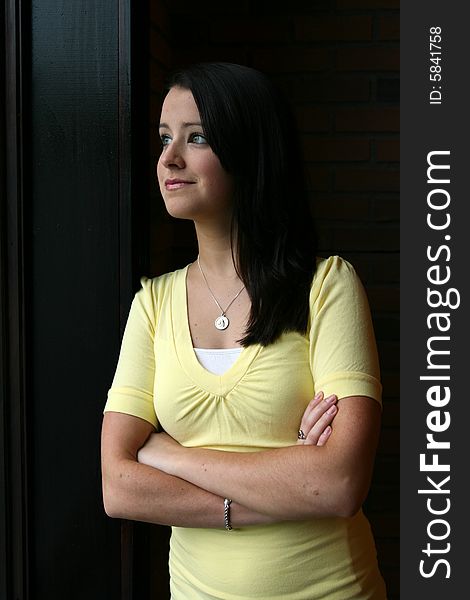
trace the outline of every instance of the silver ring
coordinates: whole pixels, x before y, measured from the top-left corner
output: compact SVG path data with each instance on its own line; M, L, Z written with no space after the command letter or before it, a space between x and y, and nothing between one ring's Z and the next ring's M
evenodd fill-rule
M298 434L298 439L305 440L306 438L305 434L304 434L303 430L299 429Z

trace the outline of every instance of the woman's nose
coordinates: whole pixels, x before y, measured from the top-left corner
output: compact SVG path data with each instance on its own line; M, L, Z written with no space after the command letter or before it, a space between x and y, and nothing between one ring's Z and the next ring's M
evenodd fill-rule
M164 147L163 151L161 155L160 160L163 165L167 167L175 166L179 168L184 168L185 164L183 154L177 143L173 142Z

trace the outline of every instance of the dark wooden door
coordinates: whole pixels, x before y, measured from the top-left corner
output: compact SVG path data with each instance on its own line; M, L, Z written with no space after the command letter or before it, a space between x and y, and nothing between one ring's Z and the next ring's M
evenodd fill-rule
M133 263L140 255L132 239L133 158L131 72L133 46L131 34L133 11L130 0L80 0L75 2L7 0L1 10L2 39L6 60L1 71L1 96L7 110L1 120L1 263L0 510L0 599L114 600L132 597L132 535L124 535L121 548L121 523L105 517L101 496L99 446L102 411L118 354L121 334L133 292Z

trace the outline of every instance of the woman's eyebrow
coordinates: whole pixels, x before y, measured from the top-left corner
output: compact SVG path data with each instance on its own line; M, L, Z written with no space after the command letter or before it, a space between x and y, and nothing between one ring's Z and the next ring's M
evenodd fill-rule
M201 122L183 122L182 125L182 127L188 128L186 127L196 126L200 127L202 126ZM159 128L163 128L170 129L169 125L163 122L159 124Z

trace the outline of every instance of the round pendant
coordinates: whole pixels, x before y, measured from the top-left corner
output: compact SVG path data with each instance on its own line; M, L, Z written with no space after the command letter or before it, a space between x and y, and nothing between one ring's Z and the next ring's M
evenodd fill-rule
M216 328L219 330L224 330L228 327L229 323L228 319L225 315L221 315L216 319L214 323Z

